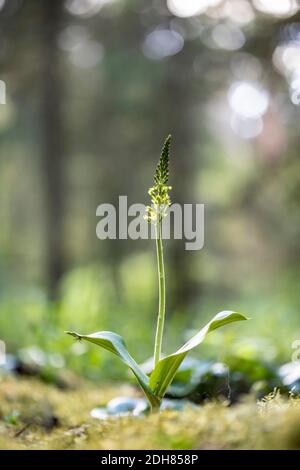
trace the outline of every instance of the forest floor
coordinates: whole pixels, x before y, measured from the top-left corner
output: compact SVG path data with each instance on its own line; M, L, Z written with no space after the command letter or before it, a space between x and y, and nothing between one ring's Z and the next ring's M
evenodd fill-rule
M45 384L36 379L8 377L0 377L0 449L225 449L300 449L300 401L293 398L287 400L282 398L277 394L257 403L253 397L248 397L242 402L233 406L211 402L195 408L187 407L182 411L164 411L160 413L138 418L128 417L114 417L103 420L90 418L91 408L104 404L115 396L136 396L136 389L125 385L101 388L89 383L82 383L78 388L71 390L61 390L54 386Z

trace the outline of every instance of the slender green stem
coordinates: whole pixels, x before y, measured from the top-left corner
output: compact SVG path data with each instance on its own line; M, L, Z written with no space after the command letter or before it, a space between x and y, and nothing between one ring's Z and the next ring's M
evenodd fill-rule
M161 355L163 333L165 312L165 282L164 261L163 256L162 233L162 228L161 219L158 219L156 227L156 240L157 262L158 269L159 287L159 306L157 324L155 341L154 354L154 366L156 366L160 359Z

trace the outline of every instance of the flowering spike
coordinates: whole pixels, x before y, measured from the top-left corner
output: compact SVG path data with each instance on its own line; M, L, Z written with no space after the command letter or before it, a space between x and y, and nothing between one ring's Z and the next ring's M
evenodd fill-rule
M165 141L161 152L160 159L156 168L155 176L154 177L154 181L157 185L159 184L166 185L168 181L169 173L169 157L170 153L171 135L168 135L168 136Z
M169 191L171 190L171 186L167 186L169 174L169 161L171 138L170 134L166 139L163 145L159 161L157 165L154 177L154 186L148 189L148 193L151 199L152 205L147 207L146 212L146 218L151 224L151 222L155 224L160 222L167 214L167 210L171 203L169 195Z

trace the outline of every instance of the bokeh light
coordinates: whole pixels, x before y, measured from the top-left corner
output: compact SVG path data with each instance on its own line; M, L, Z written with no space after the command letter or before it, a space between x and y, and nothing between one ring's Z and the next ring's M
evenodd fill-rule
M300 9L299 3L295 0L253 0L254 5L259 11L276 16L281 17L288 17L296 13Z
M210 7L216 6L222 2L222 0L168 0L167 3L169 11L176 16L184 18L192 17L200 14L206 11Z
M148 34L145 39L143 46L143 51L146 57L155 60L160 60L165 58L176 54L181 51L184 45L184 40L182 36L177 32L173 30L167 29L156 29Z
M273 62L275 66L286 78L289 83L289 95L292 103L298 106L300 103L300 40L295 40L278 45L273 54Z
M61 48L66 51L70 51L77 47L81 43L89 39L89 35L87 31L84 26L78 25L73 25L65 28L61 33L58 38L58 43Z
M72 64L80 68L90 68L94 67L100 63L104 54L104 49L101 43L90 38L88 32L84 26L78 25L72 25L65 28L58 37L58 44L60 48L69 53L69 59Z
M255 14L251 5L247 0L229 0L224 5L224 12L229 19L235 23L241 25L247 25L255 19Z
M103 57L104 53L104 49L101 43L94 41L89 39L80 43L73 48L70 53L70 60L72 64L80 68L90 68L94 67L100 63Z
M263 123L261 118L252 119L242 118L236 114L234 112L231 117L230 123L231 127L235 133L244 139L252 139L258 136L262 132L263 128Z
M235 81L231 86L228 92L227 98L232 112L230 122L231 127L235 133L244 139L251 139L256 137L263 131L263 124L262 117L267 111L269 104L269 94L266 89L263 88L259 82L239 81Z
M67 10L73 15L87 17L92 16L99 12L105 5L113 2L115 0L66 0L65 5Z
M230 65L231 70L234 76L238 80L247 81L258 81L261 77L262 71L262 67L260 62L257 57L249 53L243 52L239 52L234 54L231 60Z
M279 45L275 50L273 56L273 61L278 70L282 72L283 74L288 75L294 73L298 70L300 73L300 42L293 41L291 42Z
M238 82L233 83L228 92L228 99L230 106L235 113L243 118L248 119L254 119L259 117L263 115L266 111L268 107L269 101L269 95L267 91L258 83L252 82Z
M234 25L230 24L217 24L213 29L212 33L212 37L216 45L220 48L231 50L237 50L244 46L246 40L244 35L240 28Z

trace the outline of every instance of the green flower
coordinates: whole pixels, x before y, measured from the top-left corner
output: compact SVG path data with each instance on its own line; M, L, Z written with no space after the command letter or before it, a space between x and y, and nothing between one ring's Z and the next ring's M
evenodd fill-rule
M151 206L147 206L146 211L145 219L155 224L160 223L163 218L167 215L168 208L171 204L169 193L172 187L167 185L169 176L169 161L171 138L170 134L166 139L163 145L159 161L157 165L154 177L154 185L148 190L151 200Z

